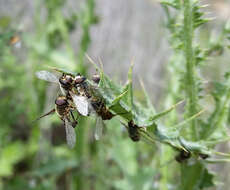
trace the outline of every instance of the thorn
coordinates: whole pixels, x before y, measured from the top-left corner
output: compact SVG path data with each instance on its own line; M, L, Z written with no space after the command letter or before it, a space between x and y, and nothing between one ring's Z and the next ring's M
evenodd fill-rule
M90 56L86 53L85 54L85 55L89 62L93 65L94 65L95 68L96 66L96 70L99 71L100 69Z

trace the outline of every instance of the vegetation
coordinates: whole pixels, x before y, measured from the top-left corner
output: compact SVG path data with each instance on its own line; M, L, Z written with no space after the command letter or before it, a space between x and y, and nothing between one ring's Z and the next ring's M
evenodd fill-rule
M1 50L0 87L1 98L0 105L1 112L0 143L0 189L138 189L166 190L170 189L191 190L199 190L218 186L216 177L214 172L210 170L210 164L216 164L229 161L230 154L217 151L216 145L228 141L229 110L230 96L229 82L230 78L229 71L225 72L224 76L206 81L206 67L213 57L221 56L229 49L230 23L226 24L216 40L211 37L202 40L202 33L203 29L211 19L204 18L204 6L195 0L162 0L161 4L166 16L166 26L169 32L169 43L172 49L172 54L167 69L169 76L165 99L165 111L157 112L152 103L142 81L142 90L133 89L132 78L132 72L135 67L132 62L129 70L127 83L120 85L118 81L114 81L87 55L89 61L85 62L85 55L90 44L90 27L97 23L98 19L94 12L95 0L86 0L84 8L78 12L73 12L67 17L61 13L66 1L52 0L38 3L34 21L37 27L33 35L22 34L20 38L25 48L24 57L11 38L19 34L10 24L9 18L5 17L0 19L1 31L1 39L0 44ZM51 66L81 73L89 78L87 70L90 61L100 75L100 83L94 93L101 97L104 101L108 110L116 116L106 122L107 127L103 138L98 141L94 139L95 117L80 117L76 130L77 142L75 149L69 149L66 145L64 127L56 115L45 118L36 123L32 121L55 105L54 100L58 93L57 86L47 84L36 79L34 73L39 70ZM71 46L70 35L77 27L81 27L82 33L77 56ZM128 131L130 120L134 123L136 131L141 137L141 141L133 142L129 137ZM46 20L40 18L40 12L43 7L47 13ZM136 98L135 94L140 91L143 95L141 99ZM90 86L93 82L88 80Z

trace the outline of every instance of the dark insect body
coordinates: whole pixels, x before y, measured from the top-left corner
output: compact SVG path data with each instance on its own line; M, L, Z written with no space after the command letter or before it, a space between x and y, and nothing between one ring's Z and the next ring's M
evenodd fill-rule
M91 98L91 91L89 86L86 80L86 77L82 76L79 74L75 77L74 82L74 87L76 88L78 93L83 96L86 96L87 98Z
M103 120L108 120L113 119L111 118L115 115L113 114L106 108L105 104L102 99L96 97L92 97L91 100L91 104L93 108L96 112L102 119Z
M60 119L64 120L64 117L68 116L70 112L70 106L66 97L64 96L59 96L55 101L55 105L56 111L57 113L60 118Z
M67 143L70 148L73 148L76 142L76 135L74 129L75 127L78 123L74 116L72 112L75 109L69 103L69 101L67 97L65 96L58 96L55 101L55 108L38 118L37 120L49 115L55 112L56 110L56 112L59 117L64 123L66 133L66 137ZM72 117L72 123L70 117Z
M59 79L59 82L62 88L63 88L67 91L71 90L74 84L74 77L70 75L63 74Z
M199 156L200 158L205 159L209 158L209 155L200 153Z
M128 124L128 129L129 137L135 142L139 141L140 139L140 133L138 128L140 128L136 125L135 125L133 121L129 121Z
M175 160L180 163L181 163L187 160L191 157L191 153L189 151L181 150L179 154L175 157Z

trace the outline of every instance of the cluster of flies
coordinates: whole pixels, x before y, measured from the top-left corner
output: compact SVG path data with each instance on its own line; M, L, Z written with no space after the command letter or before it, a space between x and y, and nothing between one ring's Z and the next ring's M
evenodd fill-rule
M64 123L66 133L66 137L67 143L70 148L73 148L76 142L76 136L74 128L77 126L78 122L73 113L73 112L77 112L79 116L88 116L92 114L96 116L95 137L96 140L100 139L103 131L104 124L103 120L110 120L115 115L108 110L106 106L103 98L95 93L98 87L100 80L100 75L93 75L92 80L94 82L89 82L87 78L78 73L77 75L71 73L67 73L57 69L54 70L60 72L63 74L59 77L50 72L45 70L36 72L36 75L38 78L49 82L56 83L60 86L61 94L62 95L58 95L55 101L55 107L47 113L38 118L39 119L56 112L58 116ZM130 138L134 141L140 141L140 135L138 131L138 127L131 121L129 121L127 126Z

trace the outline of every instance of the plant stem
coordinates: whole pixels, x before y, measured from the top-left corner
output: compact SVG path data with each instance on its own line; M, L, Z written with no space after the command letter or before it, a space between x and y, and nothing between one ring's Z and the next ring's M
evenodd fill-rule
M226 121L228 107L230 100L230 90L229 88L225 98L223 99L222 104L217 108L215 116L214 114L210 124L210 127L206 130L203 138L206 139L208 139L215 131L216 130L220 128L222 124Z
M192 12L191 1L189 0L184 0L184 51L186 62L186 95L188 98L188 108L187 106L188 117L189 117L197 113L197 90L195 82L195 61L194 57L192 41L193 39L193 27ZM194 140L198 139L197 127L197 123L196 119L192 121L191 122L191 129L193 134L192 136Z

